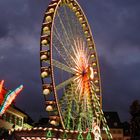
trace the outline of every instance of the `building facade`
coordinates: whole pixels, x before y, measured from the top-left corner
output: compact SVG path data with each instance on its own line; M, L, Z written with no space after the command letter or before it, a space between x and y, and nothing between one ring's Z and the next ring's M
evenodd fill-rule
M126 130L127 128L130 129L127 127L125 128L124 129L124 124L121 123L119 116L117 112L104 112L105 117L107 121L109 127L113 138L113 140L130 140L130 133L127 133L126 135ZM104 133L103 131L102 136L102 140L107 140L107 138L105 134Z
M17 128L15 129L20 128L18 129L23 128L32 128L32 125L28 123L28 120L29 116L25 113L20 110L16 107L14 106L10 106L2 116L1 115L0 122L0 128L4 128L8 130L12 129L13 128Z

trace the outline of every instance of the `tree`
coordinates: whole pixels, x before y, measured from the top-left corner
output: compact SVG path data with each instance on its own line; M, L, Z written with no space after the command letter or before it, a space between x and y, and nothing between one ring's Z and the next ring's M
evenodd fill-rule
M139 140L140 138L140 102L138 100L134 100L136 101L133 101L130 107L131 121L130 123L131 127L131 134L132 140Z

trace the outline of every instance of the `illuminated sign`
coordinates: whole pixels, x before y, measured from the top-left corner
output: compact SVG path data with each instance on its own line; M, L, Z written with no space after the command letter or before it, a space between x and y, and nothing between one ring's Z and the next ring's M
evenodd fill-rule
M23 87L23 85L21 85L13 91L9 91L3 95L3 91L2 93L3 89L4 80L2 80L0 84L0 95L1 99L0 106L0 115L2 115L11 104L18 94L22 91ZM3 96L5 97L2 97Z
M2 92L3 84L4 84L4 80L2 80L0 84L0 94Z

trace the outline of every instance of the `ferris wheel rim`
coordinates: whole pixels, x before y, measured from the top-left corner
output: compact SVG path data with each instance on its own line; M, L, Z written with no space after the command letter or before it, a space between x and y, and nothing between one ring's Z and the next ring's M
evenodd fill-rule
M51 7L55 6L54 12L52 17L53 17L51 25L50 38L49 48L50 52L50 71L52 72L50 72L52 83L51 82L52 86L52 87L54 94L57 106L57 107L59 114L61 123L63 127L64 128L65 128L64 121L63 123L63 118L61 110L59 106L58 98L57 93L55 81L54 76L54 72L52 56L53 53L52 48L52 41L53 37L52 35L54 28L54 21L56 14L57 11L59 6L60 6L61 2L72 2L77 5L80 10L78 11L80 11L82 16L83 16L87 26L90 36L90 37L92 40L93 45L95 52L97 64L98 77L99 81L100 93L99 93L101 96L101 88L100 75L98 59L96 51L95 45L92 34L90 27L88 23L88 21L81 7L76 0L52 0L52 2L49 6L48 11L50 8ZM42 50L42 45L40 48L41 52ZM42 84L44 84L43 80L42 79ZM42 66L42 61L41 63L41 68ZM67 6L67 3L63 3L66 4ZM44 19L46 17L45 15ZM42 28L43 30L43 25Z

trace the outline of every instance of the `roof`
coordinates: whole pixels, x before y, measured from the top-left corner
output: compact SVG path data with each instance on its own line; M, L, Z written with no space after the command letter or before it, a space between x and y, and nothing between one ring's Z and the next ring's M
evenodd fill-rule
M32 124L33 122L32 118L25 112L17 107L18 106L13 105L12 107L18 111L26 116L27 120L24 121L27 123Z
M111 128L122 128L121 123L119 116L117 112L104 112L104 115L107 121L108 126Z
M25 118L27 117L27 115L13 106L9 106L7 110L9 112L14 113L12 114L16 113L14 114L21 116Z
M54 139L52 138L56 139L60 139L75 140L79 137L83 137L80 139L84 138L85 140L88 134L89 134L92 139L94 139L94 135L93 132L91 132L85 131L81 133L80 131L74 130L58 129L59 128L45 127L46 128L40 127L33 127L35 128L26 129L22 128L24 129L14 129L14 132L12 133L17 140L21 140L21 138L25 139L26 140L30 139L29 138L33 140L33 139L37 139L39 138L41 140Z

